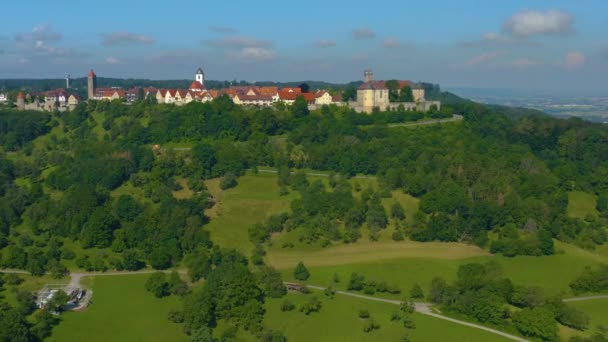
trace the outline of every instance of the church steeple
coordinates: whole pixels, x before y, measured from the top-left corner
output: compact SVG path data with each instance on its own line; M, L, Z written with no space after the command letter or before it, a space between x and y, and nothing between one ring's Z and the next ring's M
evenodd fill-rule
M200 84L204 86L204 73L202 69L202 68L199 67L196 72L195 77L195 81L199 82Z

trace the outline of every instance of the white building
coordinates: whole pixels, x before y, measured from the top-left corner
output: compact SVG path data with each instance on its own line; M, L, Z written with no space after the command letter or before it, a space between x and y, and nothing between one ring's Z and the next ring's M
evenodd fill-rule
M2 102L3 103L8 101L8 96L6 94L2 93L0 93L0 102Z

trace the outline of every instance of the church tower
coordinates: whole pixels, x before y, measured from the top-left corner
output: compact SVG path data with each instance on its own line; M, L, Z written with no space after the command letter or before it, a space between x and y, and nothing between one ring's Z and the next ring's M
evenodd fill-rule
M199 67L196 72L195 77L195 81L199 82L203 87L204 85L204 73L202 69L202 68Z
M94 69L91 69L87 77L87 81L88 99L91 100L93 99L95 95L95 91L97 87L96 79L96 75L93 70Z
M373 72L369 69L368 69L364 71L364 83L369 83L373 81Z
M16 99L16 103L17 109L22 111L25 110L25 97L23 92L19 92Z

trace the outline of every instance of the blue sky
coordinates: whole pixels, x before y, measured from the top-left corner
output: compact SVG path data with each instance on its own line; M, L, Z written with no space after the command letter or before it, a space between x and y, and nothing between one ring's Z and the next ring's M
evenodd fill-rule
M511 88L585 91L605 87L608 71L608 1L466 1L369 1L320 1L292 2L268 0L262 1L121 1L39 1L13 1L3 4L3 14L0 23L0 78L49 77L84 76L91 67L101 76L165 79L190 78L199 65L203 67L209 79L267 80L286 81L304 80L349 81L361 78L363 69L372 68L377 79L398 78L439 83L445 87Z

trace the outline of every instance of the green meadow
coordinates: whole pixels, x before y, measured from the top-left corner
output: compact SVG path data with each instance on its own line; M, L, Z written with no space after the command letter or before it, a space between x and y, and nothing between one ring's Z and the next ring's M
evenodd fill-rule
M181 309L180 299L176 295L161 299L156 298L143 288L148 275L125 275L123 276L102 276L84 279L87 287L91 288L94 292L93 300L89 308L82 312L67 312L61 315L62 322L54 330L48 341L87 341L91 342L122 341L186 341L181 325L172 323L166 318L169 311Z
M331 300L318 291L306 295L289 293L286 298L297 306L294 310L286 312L279 310L284 299L271 299L266 302L266 313L264 324L273 329L282 331L290 341L399 341L407 332L400 322L391 322L390 317L391 313L399 310L397 305L337 295ZM413 318L417 327L408 334L412 341L496 341L509 341L504 338L484 331L463 326L431 317L414 313ZM307 316L298 310L298 305L314 295L319 296L322 302L322 307L320 311ZM368 310L372 319L379 323L380 328L368 333L362 332L366 320L358 318L359 310Z

